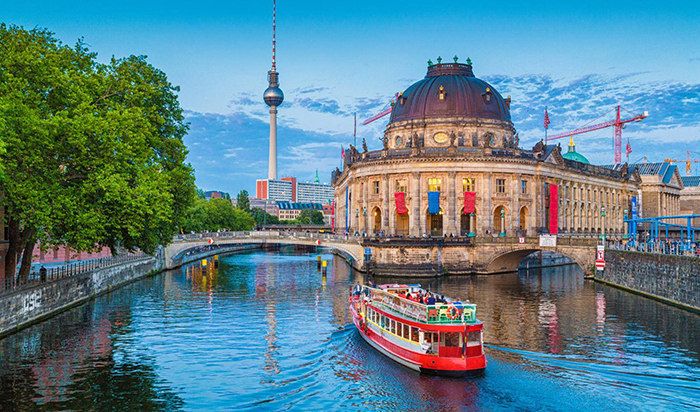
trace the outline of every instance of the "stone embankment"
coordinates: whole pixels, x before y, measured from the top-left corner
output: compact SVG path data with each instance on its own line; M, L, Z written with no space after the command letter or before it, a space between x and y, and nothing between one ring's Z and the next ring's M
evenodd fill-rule
M158 273L162 268L162 260L154 257L144 257L144 258L101 268L88 272L43 283L39 283L29 288L17 290L0 296L0 337L89 300L109 291L142 278L150 274Z
M696 312L700 313L700 259L695 257L658 254L613 250L605 251L606 267L604 271L596 271L595 280L618 287Z
M196 249L188 253L183 253L176 262L172 262L166 267L163 253L158 253L156 257L146 256L140 259L119 263L87 272L52 280L42 283L35 283L26 287L0 295L0 337L6 335L85 302L107 292L161 271L175 268L185 264L219 254L240 253L262 248L260 244L232 244Z

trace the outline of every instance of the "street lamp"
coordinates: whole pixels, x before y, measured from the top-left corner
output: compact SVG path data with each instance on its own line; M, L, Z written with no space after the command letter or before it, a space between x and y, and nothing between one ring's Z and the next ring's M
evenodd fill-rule
M601 239L605 240L605 227L606 221L605 222L606 213L606 209L604 205L603 207L602 205L601 210L602 230Z
M356 213L355 213L357 229L356 232L359 232L359 227L360 229L359 222L359 209L356 209Z
M630 235L629 230L629 225L630 223L625 221L628 219L628 210L626 207L623 211L624 216L623 219L623 223L625 231L625 233L623 237L623 239L628 239ZM624 224L626 223L627 225Z
M471 212L470 215L470 231L468 235L468 237L475 237L475 233L474 226L475 228L474 216L474 212Z
M501 216L500 214L501 220L501 231L499 235L499 237L504 237L506 236L505 229L505 212L504 207L501 207Z

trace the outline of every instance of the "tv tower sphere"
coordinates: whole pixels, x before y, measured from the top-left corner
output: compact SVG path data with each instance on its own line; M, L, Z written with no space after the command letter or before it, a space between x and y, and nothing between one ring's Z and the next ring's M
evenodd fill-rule
M284 95L282 91L279 87L275 86L273 87L268 87L265 91L263 96L265 103L269 106L280 106L284 99Z

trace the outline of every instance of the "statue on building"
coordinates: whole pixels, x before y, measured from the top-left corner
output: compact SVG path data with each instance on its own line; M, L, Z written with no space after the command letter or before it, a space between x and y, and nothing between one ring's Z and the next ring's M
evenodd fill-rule
M516 132L516 133L513 140L513 147L517 149L519 146L519 132Z
M409 135L406 142L406 147L409 148L413 147L413 138Z
M450 146L455 146L455 145L457 138L456 134L453 131L450 136Z
M387 150L388 148L388 138L386 134L385 134L382 139L383 146L383 150Z
M536 153L540 153L544 151L545 146L543 140L541 139L533 148L533 152Z
M363 137L362 142L363 153L367 153L368 151L367 145L366 143L366 139L364 138Z

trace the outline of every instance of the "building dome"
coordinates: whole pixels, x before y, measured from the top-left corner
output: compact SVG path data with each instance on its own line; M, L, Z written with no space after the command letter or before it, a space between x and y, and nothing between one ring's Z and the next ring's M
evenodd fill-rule
M575 161L586 164L590 164L590 163L586 157L576 152L575 147L575 145L573 141L573 137L570 140L568 152L563 154L562 157L569 160Z
M447 63L429 64L428 71L425 78L415 83L398 96L393 108L391 116L391 123L409 120L421 120L431 118L478 118L499 120L510 122L509 99L505 99L488 83L474 76L472 69L471 61L467 59L467 64L456 63Z

